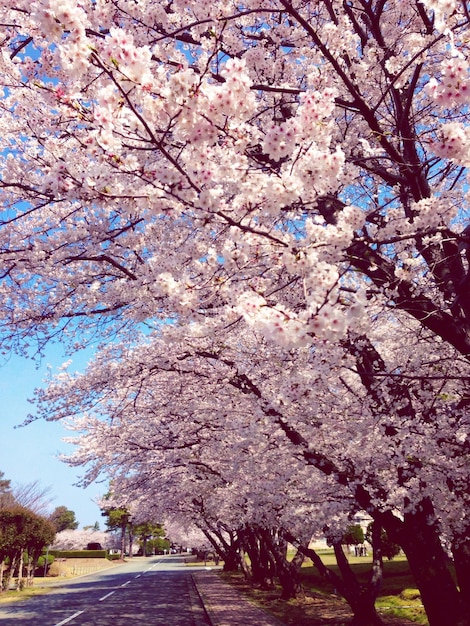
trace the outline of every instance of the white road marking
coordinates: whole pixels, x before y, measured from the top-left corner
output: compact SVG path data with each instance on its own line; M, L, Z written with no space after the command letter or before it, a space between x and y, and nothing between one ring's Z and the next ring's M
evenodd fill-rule
M162 561L157 561L159 562L154 563L151 567L147 568L148 569L144 571L144 574L156 568L160 565Z
M135 576L136 579L141 577L141 574L139 574Z
M68 618L54 625L55 626L61 626L69 622L81 614L85 612L83 611L79 611L77 612Z
M116 592L114 591L112 591L108 593L98 600L100 601L100 602L104 600Z
M126 582L121 585L121 587L124 587L131 583L130 579L129 581Z

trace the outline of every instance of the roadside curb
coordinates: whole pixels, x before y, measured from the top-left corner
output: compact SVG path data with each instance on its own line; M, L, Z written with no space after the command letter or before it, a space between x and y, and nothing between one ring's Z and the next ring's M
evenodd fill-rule
M195 622L195 626L217 626L212 620L208 610L209 604L208 599L204 597L204 594L202 590L198 585L195 579L195 575L191 574L190 598L191 602L192 610Z

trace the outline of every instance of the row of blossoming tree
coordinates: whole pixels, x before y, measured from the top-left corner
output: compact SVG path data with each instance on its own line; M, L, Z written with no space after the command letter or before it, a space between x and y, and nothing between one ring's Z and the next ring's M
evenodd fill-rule
M258 529L257 543L290 538L306 551L304 534L322 528L336 544L352 513L363 509L405 551L432 626L469 624L470 608L470 525L468 517L470 295L467 165L470 157L468 52L470 13L465 0L279 0L150 2L126 0L1 2L2 41L1 272L0 330L4 349L40 353L49 340L67 341L71 351L88 344L98 345L96 358L83 376L62 371L38 397L38 416L68 420L79 433L73 463L88 466L86 481L103 474L111 476L116 497L148 505L149 494L165 493L168 508L205 521L207 534L225 539L244 528ZM377 620L372 601L380 576L380 550L377 544L372 578L365 593L343 593L365 600L354 608L358 620ZM453 557L458 583L453 582L447 556Z

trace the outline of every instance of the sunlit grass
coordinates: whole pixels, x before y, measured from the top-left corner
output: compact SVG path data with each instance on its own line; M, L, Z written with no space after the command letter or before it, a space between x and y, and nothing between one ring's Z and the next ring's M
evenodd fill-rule
M411 588L415 588L415 582L410 572L406 557L402 556L398 556L391 561L384 561L383 581L381 595L399 595L404 589ZM322 578L308 559L304 564L302 571L306 585L330 593L334 593L334 587ZM371 557L357 557L353 556L347 558L360 582L365 582L368 580L371 563ZM323 562L335 573L340 574L333 552L321 555Z
M419 595L413 594L415 598L411 599L403 598L400 596L395 595L381 596L377 599L376 604L377 609L380 613L388 615L393 615L400 618L405 618L416 623L424 626L428 626L428 621L420 600ZM408 589L403 591L405 596L407 591L413 591Z
M5 603L9 604L16 601L21 601L35 596L40 595L47 593L50 589L46 588L36 587L32 587L30 588L26 588L20 591L12 590L5 591L0 594L0 604Z

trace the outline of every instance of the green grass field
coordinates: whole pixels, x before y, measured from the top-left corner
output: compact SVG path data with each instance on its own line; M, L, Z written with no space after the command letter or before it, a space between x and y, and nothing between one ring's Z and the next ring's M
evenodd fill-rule
M376 603L377 608L381 612L411 620L418 624L424 625L428 624L421 600L405 556L397 556L391 561L384 561L384 568L382 588ZM311 591L329 594L334 593L334 588L318 574L316 568L312 566L311 562L307 559L302 570L304 587ZM350 564L361 582L367 582L371 564L371 557L363 557L347 556ZM321 553L322 560L329 568L339 574L333 550Z
M414 588L415 584L410 572L406 558L403 556L397 556L391 561L384 561L384 570L382 590L381 595L396 595L405 589L410 588ZM311 565L311 561L307 560L302 570L306 580L306 584L313 584L316 588L330 593L334 590L332 586L321 578L316 569ZM348 556L348 560L357 576L361 582L366 582L371 565L371 557L362 557ZM333 552L332 551L321 554L322 561L332 570L339 574L339 572Z

